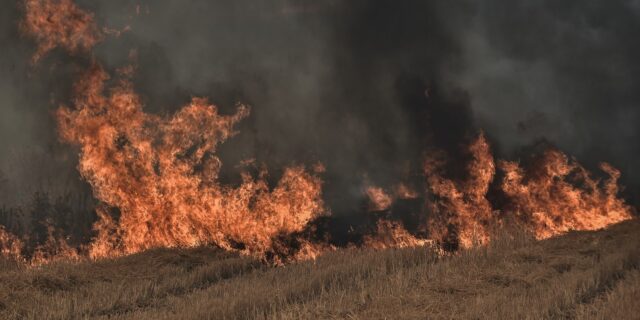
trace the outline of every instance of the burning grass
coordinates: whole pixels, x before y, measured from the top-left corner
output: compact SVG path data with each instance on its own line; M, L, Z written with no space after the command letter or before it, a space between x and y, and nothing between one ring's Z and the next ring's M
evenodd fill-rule
M256 164L255 172L239 172L242 181L226 184L219 179L223 164L216 152L220 144L237 134L236 125L250 115L249 108L239 103L236 112L225 116L206 98L194 98L173 114L159 115L145 111L144 98L133 89L134 64L115 71L103 68L91 50L110 31L99 29L91 12L85 11L69 0L22 0L24 15L20 30L38 44L31 62L35 63L55 47L86 58L70 99L55 112L60 139L78 149L79 174L89 183L98 206L89 210L92 223L70 223L76 215L66 201L51 202L38 196L26 222L16 223L18 210L0 210L0 287L0 317L5 318L131 318L135 319L220 318L298 319L303 318L555 318L620 316L620 308L636 306L623 296L638 292L625 284L638 282L639 251L636 220L605 231L577 233L572 230L597 230L632 218L634 210L619 196L619 171L604 162L600 168L605 177L590 173L576 161L552 146L518 161L497 159L486 136L475 128L468 128L459 146L421 145L423 167L411 173L423 182L395 180L395 187L370 185L362 190L362 199L369 199L360 212L348 212L353 217L334 216L323 195L323 168L322 163L286 166L274 184L258 159L241 161ZM501 236L495 231L514 228L530 233L532 240ZM563 236L542 242L531 241Z
M483 133L471 127L458 152L428 143L422 160L424 167L411 174L424 178L419 189L398 180L393 194L381 187L369 186L361 196L370 198L368 208L350 215L367 214L377 220L363 227L351 222L318 232L332 211L323 198L323 165L295 164L277 169L283 172L275 186L269 183L267 169L260 169L253 173L241 172L242 181L234 184L222 183L219 178L223 164L217 153L219 145L237 134L236 125L251 114L249 108L239 103L235 113L225 116L206 98L194 98L171 116L145 112L144 98L134 90L135 63L113 72L104 68L92 53L93 47L103 39L105 32L99 29L92 13L82 9L71 0L21 0L24 16L20 24L23 33L38 44L32 62L38 62L46 53L58 47L72 54L84 54L90 62L78 76L70 99L58 108L55 115L61 140L78 149L78 173L90 184L97 203L97 220L92 227L95 232L88 241L70 241L54 223L41 219L20 236L0 230L0 255L21 257L35 265L60 259L113 258L159 248L190 248L209 245L276 263L313 259L338 247L400 248L430 245L451 252L489 243L494 236L493 231L513 223L542 239L574 230L595 230L631 218L633 209L619 196L618 179L621 173L606 163L600 167L609 177L603 182L559 150L548 148L527 165L497 159ZM411 212L395 213L396 202L417 199ZM342 239L335 233L338 228L349 228Z
M79 264L56 263L28 270L11 263L0 263L0 317L7 319L64 319L75 318L156 319L346 319L411 319L422 318L445 319L550 319L565 318L598 319L630 318L638 314L640 251L640 222L633 220L600 231L576 232L542 241L534 241L528 236L503 236L493 241L490 246L463 251L454 256L442 257L424 248L376 250L349 249L332 252L311 261L280 267L269 267L251 258L207 248L185 250L160 249L111 260Z
M62 258L111 258L157 248L183 248L211 245L276 263L312 259L335 248L338 240L331 227L323 234L316 232L323 217L331 216L331 209L324 204L322 170L308 170L303 166L286 167L276 186L269 186L266 168L253 175L242 171L242 182L236 185L223 184L218 179L222 164L216 153L219 145L236 134L235 125L249 115L249 108L239 104L235 114L223 115L204 98L195 98L172 116L161 116L144 112L142 98L135 92L130 78L135 67L121 69L117 78L110 82L108 73L95 62L76 83L71 106L60 106L56 114L61 138L79 148L79 172L90 184L100 205L97 210L98 220L93 226L96 234L87 245L73 247L50 231L44 246L37 249L31 262L40 263ZM619 171L604 162L600 167L609 179L598 179L578 163L558 150L550 147L538 154L526 165L508 161L496 161L488 141L481 132L462 147L464 175L451 175L451 163L461 163L442 150L431 150L425 155L423 173L426 190L416 191L400 187L392 196L379 187L370 187L364 192L370 199L368 213L383 211L371 228L365 228L343 247L400 248L432 244L447 251L488 244L494 236L493 231L509 225L516 225L542 239L574 230L595 230L631 218L633 210L619 195ZM406 224L394 209L394 202L413 197L421 203L406 213L418 218ZM0 237L0 248L4 254L22 255L20 242L4 232Z

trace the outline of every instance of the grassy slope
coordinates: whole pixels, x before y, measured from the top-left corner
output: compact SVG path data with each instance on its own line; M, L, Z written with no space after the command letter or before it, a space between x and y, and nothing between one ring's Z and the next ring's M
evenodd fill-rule
M425 249L413 249L378 251L345 250L325 255L316 261L275 268L267 267L253 260L205 248L185 251L173 250L157 250L115 260L93 263L48 265L39 269L24 270L8 263L0 264L0 319L57 319L105 318L128 319L247 319L309 319L322 318L345 319L539 319L547 318L612 319L639 319L640 313L640 221L630 221L602 231L575 233L541 242L534 242L523 239L497 241L491 247L468 251L454 257L439 258Z

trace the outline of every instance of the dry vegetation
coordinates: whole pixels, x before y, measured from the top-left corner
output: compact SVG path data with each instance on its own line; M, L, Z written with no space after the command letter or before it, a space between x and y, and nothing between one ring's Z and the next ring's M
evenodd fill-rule
M639 319L640 312L640 222L630 221L598 232L577 232L538 243L521 237L494 242L489 248L470 250L457 256L440 258L425 249L403 249L380 251L345 250L328 254L315 261L274 268L253 260L207 248L188 250L156 250L114 260L79 264L58 263L35 269L27 269L7 261L0 264L0 319L72 319L95 318L136 319L453 319Z

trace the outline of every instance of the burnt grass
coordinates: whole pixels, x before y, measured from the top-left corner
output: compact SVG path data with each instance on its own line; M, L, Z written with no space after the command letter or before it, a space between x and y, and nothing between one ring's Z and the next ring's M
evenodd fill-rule
M160 249L115 259L92 262L58 262L35 268L28 268L7 260L0 262L0 318L5 319L459 319L635 319L640 312L640 221L632 220L599 231L575 232L543 241L535 241L524 235L506 233L486 247L461 252L443 257L425 248L383 250L343 249L325 254L316 260L273 267L256 260L211 248L181 249Z

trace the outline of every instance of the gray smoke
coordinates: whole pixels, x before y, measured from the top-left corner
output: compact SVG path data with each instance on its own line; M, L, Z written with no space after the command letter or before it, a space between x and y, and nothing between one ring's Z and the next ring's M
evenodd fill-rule
M630 188L628 195L639 201L640 171L635 164L640 155L639 130L640 112L640 65L637 58L640 53L640 42L636 40L640 27L640 1L510 1L490 0L478 5L472 29L464 33L461 39L464 44L465 65L453 78L470 93L477 122L497 139L504 150L510 152L537 139L545 138L590 167L594 167L600 160L610 162L623 171L623 183Z

